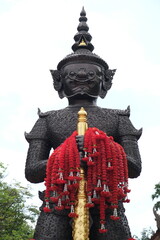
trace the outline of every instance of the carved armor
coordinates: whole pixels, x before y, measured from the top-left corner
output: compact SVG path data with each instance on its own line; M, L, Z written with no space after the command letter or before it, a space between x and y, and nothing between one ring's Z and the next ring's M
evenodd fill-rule
M26 138L29 143L29 147L25 173L28 180L33 183L43 182L45 177L45 172L47 160L51 149L54 149L64 142L65 139L71 135L76 128L77 120L77 113L80 107L67 107L65 109L43 113L39 112L39 118L30 133L26 134ZM137 177L141 171L141 162L137 142L141 134L141 130L136 130L129 119L129 109L124 111L120 110L106 109L94 106L85 108L88 114L88 123L90 127L95 127L107 133L108 136L113 136L114 140L121 144L124 148L128 158L129 174L130 177ZM70 221L67 210L58 211L54 210L54 206L50 206L53 210L52 213L45 213L42 211L37 224L35 235L35 240L52 239L60 240L63 239L71 239L71 228ZM99 222L98 220L99 216L97 209L92 209L90 210L92 221L90 240L103 240L106 234L106 239L113 240L127 240L130 236L130 232L127 220L124 214L124 209L121 202L118 209L121 220L114 222L109 219L110 212L106 212L107 223L109 226L109 231L105 234L98 234ZM40 199L44 199L42 195Z

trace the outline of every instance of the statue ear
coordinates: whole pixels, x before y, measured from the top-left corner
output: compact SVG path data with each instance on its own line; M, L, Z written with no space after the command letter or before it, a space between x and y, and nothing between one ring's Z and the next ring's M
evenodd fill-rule
M61 73L59 70L50 70L53 80L53 85L55 90L58 91L59 97L62 98L64 97L62 88Z
M112 84L112 80L114 75L116 71L116 69L112 70L109 69L104 71L104 75L102 83L102 87L99 95L102 99L103 98L106 96L108 90L111 88Z
M106 79L107 79L112 81L113 79L113 77L116 71L116 69L110 70L112 69L109 69L104 72L105 74Z
M60 71L56 70L50 70L53 80L53 84L56 91L59 91L61 89L62 85L60 77Z

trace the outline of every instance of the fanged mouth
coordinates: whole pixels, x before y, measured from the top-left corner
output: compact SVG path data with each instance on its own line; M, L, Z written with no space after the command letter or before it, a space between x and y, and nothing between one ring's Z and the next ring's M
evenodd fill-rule
M70 95L67 95L65 94L66 97L69 98L79 95L84 96L82 95L87 95L87 96L95 98L96 97L97 99L97 95L93 95L89 93L89 88L85 86L84 88L84 86L82 87L79 86L79 87L74 88L74 93Z

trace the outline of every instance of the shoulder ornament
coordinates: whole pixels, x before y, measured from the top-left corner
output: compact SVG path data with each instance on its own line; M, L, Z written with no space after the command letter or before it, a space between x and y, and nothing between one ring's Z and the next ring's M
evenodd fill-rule
M39 118L43 118L49 116L51 113L52 112L54 111L48 111L43 113L40 109L41 108L38 108L38 112L37 113L39 117Z

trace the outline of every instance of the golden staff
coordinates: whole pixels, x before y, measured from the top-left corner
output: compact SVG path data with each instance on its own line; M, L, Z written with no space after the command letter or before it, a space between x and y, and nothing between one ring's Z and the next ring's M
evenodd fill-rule
M79 183L79 188L77 196L77 203L75 207L75 213L79 214L77 218L74 218L73 225L73 230L72 232L73 240L89 240L89 209L85 207L85 206L87 202L87 198L85 188L86 190L86 185L85 172L83 168L81 166L80 171L80 177L82 178ZM82 106L80 110L78 113L78 122L77 127L78 135L84 135L88 127L87 120L87 113Z

